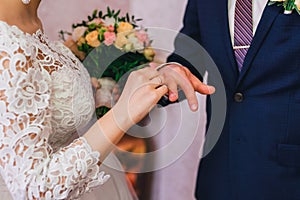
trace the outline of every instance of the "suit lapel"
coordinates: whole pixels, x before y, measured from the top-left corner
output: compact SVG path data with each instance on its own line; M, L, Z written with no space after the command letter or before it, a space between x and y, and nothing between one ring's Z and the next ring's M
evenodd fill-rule
M228 0L223 1L224 5L219 7L223 8L222 9L222 20L223 20L219 27L220 27L220 29L219 33L222 34L221 38L222 36L225 45L226 51L228 57L230 62L231 72L232 73L236 76L238 76L238 72L235 57L234 52L232 46L231 37L229 28L228 11ZM227 9L224 9L225 8Z
M251 45L245 58L243 67L238 80L237 85L238 86L243 78L244 78L256 55L264 40L268 33L273 22L280 11L280 8L275 5L271 6L267 5L264 11L261 19L253 39Z
M207 16L204 18L208 21L204 21L201 23L206 24L209 20L210 25L205 28L214 28L214 33L210 39L214 41L214 37L218 38L218 43L211 42L214 46L212 47L220 49L221 54L215 57L221 60L216 60L220 63L219 70L221 74L226 81L227 87L234 88L238 79L239 73L237 69L235 58L232 46L230 32L229 28L228 11L228 0L221 0L209 1L201 0L201 6L209 4L209 8L214 8L214 12L211 12L211 10L206 10L202 11L202 15L204 12ZM204 8L199 8L200 10ZM207 32L204 33L207 34Z

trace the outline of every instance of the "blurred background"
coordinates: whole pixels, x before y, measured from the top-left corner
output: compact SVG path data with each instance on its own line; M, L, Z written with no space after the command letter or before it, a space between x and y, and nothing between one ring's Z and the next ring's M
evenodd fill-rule
M124 0L120 1L116 0L84 0L86 1L78 0L53 0L49 1L42 1L40 8L40 16L44 23L44 28L50 39L58 39L58 31L63 30L71 31L71 25L84 19L95 9L102 10L106 10L107 6L116 10L121 9L122 14L128 12L138 18L142 18L143 20L142 25L148 27L161 27L173 30L179 30L182 25L182 19L187 1L188 0L153 0L149 1L143 0Z
M167 114L167 116L172 116L167 119L165 126L157 137L149 142L147 140L145 145L139 140L134 145L144 145L149 149L159 148L170 140L179 129L173 124L179 122L187 127L180 130L182 134L197 131L196 138L185 138L191 140L191 144L180 158L162 169L150 173L138 174L132 174L128 176L135 176L132 180L136 181L135 186L141 200L163 200L167 199L178 200L193 200L194 191L197 169L199 162L200 151L203 139L206 115L204 111L205 103L205 97L199 96L200 108L197 113L191 113L188 108L185 101L167 107L162 110L157 112L158 116L162 112ZM180 30L187 0L153 0L149 1L143 0L84 0L50 0L41 2L39 15L43 22L45 32L51 40L59 40L59 30L65 30L71 32L73 23L81 22L96 9L106 11L107 6L116 10L121 9L121 13L129 13L137 18L142 18L143 20L140 24L146 27L158 27L169 30L175 33ZM159 42L166 42L162 45L170 52L158 53L155 59L160 62L164 62L167 56L173 49L173 40L176 34L169 34L165 40ZM127 140L122 141L122 145L132 142L135 139L127 138ZM175 111L180 108L181 112L179 116ZM160 158L156 158L158 163Z

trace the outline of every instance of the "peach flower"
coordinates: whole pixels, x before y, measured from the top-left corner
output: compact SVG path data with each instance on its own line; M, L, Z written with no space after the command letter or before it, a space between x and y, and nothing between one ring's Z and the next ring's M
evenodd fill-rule
M115 46L120 49L124 47L123 46L127 44L128 42L128 41L125 34L121 33L118 33L115 41Z
M98 40L98 36L99 34L97 30L95 30L87 34L85 38L87 42L87 44L88 44L93 47L97 47L100 46L101 42Z
M77 42L77 45L80 46L85 43L86 43L86 41L84 37L80 37Z
M120 22L118 26L117 31L118 33L127 32L131 31L133 28L133 27L130 23L126 22Z

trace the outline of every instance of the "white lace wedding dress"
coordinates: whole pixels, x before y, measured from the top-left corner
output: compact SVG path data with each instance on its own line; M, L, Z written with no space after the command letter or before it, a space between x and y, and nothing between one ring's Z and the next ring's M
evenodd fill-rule
M0 181L0 191L1 199L75 199L79 198L90 199L133 199L126 185L123 173L117 173L109 167L98 167L99 152L93 152L84 138L78 136L78 132L88 126L94 115L94 100L88 72L64 44L50 42L40 29L34 34L23 33L17 26L11 26L4 22L0 21L0 171L2 179ZM96 187L98 187L85 197L81 196ZM120 165L114 157L110 157L116 165ZM113 174L107 175L102 168L106 171Z

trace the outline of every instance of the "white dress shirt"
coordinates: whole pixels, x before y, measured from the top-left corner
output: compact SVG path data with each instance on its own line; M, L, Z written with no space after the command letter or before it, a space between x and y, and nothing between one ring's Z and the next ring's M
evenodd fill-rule
M262 15L263 11L267 4L268 0L253 0L252 4L253 8L253 34L255 34L256 30ZM229 24L230 32L231 36L232 44L234 44L234 20L235 6L236 0L228 0L228 12Z

